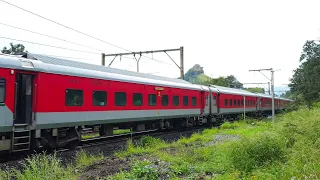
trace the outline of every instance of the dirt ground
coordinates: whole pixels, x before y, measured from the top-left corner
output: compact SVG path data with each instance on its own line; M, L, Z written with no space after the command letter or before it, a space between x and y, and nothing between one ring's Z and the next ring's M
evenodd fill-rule
M121 170L126 171L130 170L130 160L128 159L124 159L124 160L116 158L117 157L108 157L89 166L84 169L82 175L77 179L80 180L93 180L99 177L106 177L117 173L121 171Z

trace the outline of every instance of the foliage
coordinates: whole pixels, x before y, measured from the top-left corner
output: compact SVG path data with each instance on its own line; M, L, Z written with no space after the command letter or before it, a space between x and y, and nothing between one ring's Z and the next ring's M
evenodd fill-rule
M127 151L123 151L115 153L116 156L123 157L133 155L137 155L153 153L159 149L167 147L168 145L165 141L161 140L161 139L148 136L141 138L140 141L139 141L135 143L131 139L127 141Z
M78 152L77 151L76 158L76 167L78 168L82 168L90 165L95 162L99 160L101 160L105 157L104 156L100 154L101 155L92 155L87 152L83 150L82 150Z
M28 52L26 51L25 50L25 46L22 44L16 44L10 43L10 48L4 47L3 48L1 51L2 53L7 54L15 54L13 55L19 54L23 52Z
M300 62L302 62L298 68L294 70L294 74L289 85L291 89L291 93L298 96L303 99L300 101L304 101L310 106L314 102L320 101L320 82L318 79L320 76L320 45L314 41L306 41L303 47L303 51L300 58Z
M250 119L231 123L227 122L222 124L221 128L215 128L207 129L201 132L194 133L191 137L184 137L171 143L165 142L161 139L148 136L144 137L137 143L129 142L127 150L116 154L117 155L131 159L130 171L122 171L112 176L106 178L111 179L222 179L320 179L320 124L319 120L320 110L320 103L313 103L310 108L301 107L297 110L284 114L277 115L274 122L267 119L260 121ZM76 179L80 174L76 171L104 157L88 155L84 152L79 152L76 158L76 165L63 166L55 156L42 155L29 158L23 171L0 171L0 179Z
M81 151L76 154L75 160L75 164L70 164L67 166L64 165L59 158L57 158L56 154L51 155L43 154L38 154L27 158L23 164L23 169L21 170L12 169L4 170L0 170L0 179L13 179L22 180L26 179L31 180L45 180L58 179L56 180L63 179L71 179L69 180L76 179L80 174L81 170L87 166L92 164L97 161L103 159L103 155L91 155L84 151Z
M31 158L27 159L26 163L24 164L25 168L24 168L23 172L17 171L16 174L17 179L39 180L64 179L75 179L75 176L74 171L71 170L71 166L66 168L62 166L61 162L57 159L55 155L53 156L48 156L44 155L38 155L34 156Z
M263 93L264 94L265 93L265 89L263 88L255 87L252 87L248 88L243 88L244 90L254 93Z
M148 148L146 147L151 147L161 144L165 143L164 141L158 138L156 138L149 136L143 136L140 140L139 146L140 145L141 147Z
M219 127L222 129L233 129L237 127L235 123L226 122L224 123Z
M232 161L233 166L237 169L243 172L251 172L253 169L258 168L269 163L272 163L279 160L283 160L285 154L284 143L283 139L278 136L280 135L269 133L263 133L253 137L247 138L243 138L237 142L233 145L230 153L230 157Z
M210 84L219 86L235 88L243 88L243 84L238 81L235 77L236 76L230 75L226 77L219 76L221 77L215 78L211 78L207 80L209 81L204 82L204 85L206 85Z
M135 162L132 169L132 173L134 176L135 177L139 179L153 180L158 179L158 176L157 169L155 169L152 165L150 161L146 160L145 161Z
M171 179L255 179L320 179L320 166L318 162L320 161L320 123L318 120L320 113L320 104L314 104L310 110L302 107L298 110L285 114L278 114L274 123L267 119L262 121L247 119L245 122L241 121L232 123L226 122L219 128L208 129L202 132L196 133L188 138L185 137L165 146L155 143L149 147L148 155L146 159L153 157L168 163L170 171L174 175L169 175ZM127 172L124 178L133 177L137 178L137 174L146 173L145 177L141 176L139 178L155 178L160 176L152 173L157 172L147 168L154 166L151 161L147 161L148 163L138 167L138 171ZM123 175L123 173L119 173L116 177ZM135 152L131 148L130 152Z

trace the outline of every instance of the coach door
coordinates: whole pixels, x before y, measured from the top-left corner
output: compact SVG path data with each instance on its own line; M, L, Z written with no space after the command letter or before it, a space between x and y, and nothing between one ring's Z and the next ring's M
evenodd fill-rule
M211 112L212 114L216 114L217 112L217 105L216 98L216 94L212 93L210 94L212 94L211 97L212 98L211 101Z
M32 111L33 97L33 93L34 75L32 74L22 74L18 73L17 75L16 73L16 79L15 100L15 115L14 124L24 124L26 125L31 123L32 119Z
M204 91L201 91L201 112L199 113L203 114L204 113L204 109L206 104L205 93Z

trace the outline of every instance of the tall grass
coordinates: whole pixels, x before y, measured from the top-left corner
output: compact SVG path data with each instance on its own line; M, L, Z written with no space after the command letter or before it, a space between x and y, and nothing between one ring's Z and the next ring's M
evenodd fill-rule
M55 155L51 156L47 155L43 154L45 155L36 155L32 157L27 159L25 164L24 165L24 169L22 172L18 171L17 170L15 175L17 179L40 180L65 179L72 179L76 178L74 172L70 166L64 167Z
M147 139L152 144L144 143L146 145L136 146L132 145L126 153L126 155L131 155L139 151L140 155L146 153L151 157L158 158L170 164L170 172L175 175L172 177L185 178L195 177L198 179L202 179L214 177L214 179L316 179L320 179L320 106L318 104L309 109L304 108L284 114L278 115L275 122L268 120L259 121L248 119L238 122L222 124L221 128L215 128L203 131L202 133L195 133L189 138L183 138L170 144L154 143L158 140ZM228 135L232 137L228 139L222 135ZM241 138L232 138L233 136Z
M76 158L76 168L82 168L90 165L97 161L101 160L105 157L101 154L97 155L93 155L88 152L82 150L78 152L77 151Z
M243 138L232 145L231 146L229 157L231 158L231 162L234 168L241 171L245 173L251 172L253 169L261 167L281 160L283 161L285 157L285 140L277 134L266 132L268 133L262 133L255 136L251 138Z
M101 155L91 155L83 151L79 151L76 155L74 164L65 165L61 162L59 158L56 157L56 154L51 155L43 154L38 154L27 158L23 164L23 170L19 171L14 169L8 170L4 170L0 171L0 179L8 179L26 180L24 179L33 180L50 180L55 179L59 180L66 179L70 180L75 179L80 175L82 169L87 166L90 165L98 160L100 160L104 157Z
M125 151L116 152L115 155L119 157L122 157L134 155L149 154L154 152L158 150L159 149L164 148L168 146L168 143L158 138L154 138L150 136L143 136L139 141L135 143L130 138L127 142L127 150Z

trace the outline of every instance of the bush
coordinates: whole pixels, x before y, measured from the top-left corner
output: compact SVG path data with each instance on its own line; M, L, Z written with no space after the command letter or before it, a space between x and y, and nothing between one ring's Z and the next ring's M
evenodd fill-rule
M226 122L222 124L220 128L223 129L233 129L237 127L237 125L233 123L227 122Z
M23 172L18 171L16 177L17 175L17 179L39 180L64 179L75 179L75 175L72 170L68 167L64 167L55 155L51 156L45 154L43 155L36 155L32 157L27 159L27 162L23 165L25 165Z
M139 161L141 162L137 162L134 164L132 169L131 172L133 175L134 176L139 179L147 179L149 180L158 179L158 176L157 169L152 166L151 167L151 162L147 161Z
M156 138L149 136L143 136L140 140L140 144L138 144L142 147L153 147L163 143L164 141L158 138Z
M284 158L285 152L284 146L285 144L283 139L279 136L274 134L268 133L264 133L248 139L244 138L236 142L231 146L230 155L231 161L234 168L246 172L250 172L254 169L282 159Z

